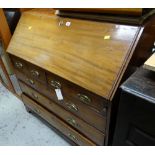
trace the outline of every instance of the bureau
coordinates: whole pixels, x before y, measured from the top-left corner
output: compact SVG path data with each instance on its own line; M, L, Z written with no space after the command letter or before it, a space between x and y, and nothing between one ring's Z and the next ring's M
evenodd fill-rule
M123 76L127 68L143 30L144 29L138 26L133 26L110 23L60 17L50 14L50 12L42 11L28 11L23 13L8 47L7 51L9 54L22 91L22 98L26 107L41 117L66 137L78 145L108 145L109 126L111 111L111 106L115 95L117 91Z

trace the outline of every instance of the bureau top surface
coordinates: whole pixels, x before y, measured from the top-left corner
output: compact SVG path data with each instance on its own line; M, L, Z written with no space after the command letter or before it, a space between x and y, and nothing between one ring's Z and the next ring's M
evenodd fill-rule
M109 100L111 100L115 92L120 80L123 73L127 65L132 54L132 48L139 33L140 29L139 27L122 25L76 19L66 18L56 16L49 13L43 12L28 11L23 14L18 24L14 34L8 47L7 52L23 59L57 75L91 91Z
M150 101L154 104L155 104L155 72L149 70L147 69L141 68L139 69L124 82L121 86L121 88L125 91L141 98L145 98L143 99Z

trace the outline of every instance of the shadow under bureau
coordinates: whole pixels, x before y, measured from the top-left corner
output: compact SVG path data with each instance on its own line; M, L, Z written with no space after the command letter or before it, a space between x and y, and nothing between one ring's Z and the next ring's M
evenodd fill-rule
M22 98L25 105L27 107L40 116L64 135L78 145L107 145L108 141L109 124L110 118L111 104L124 73L129 63L142 31L141 27L136 26L122 25L109 23L59 17L51 14L47 12L27 11L22 16L18 24L7 50L10 55L13 65L23 93Z

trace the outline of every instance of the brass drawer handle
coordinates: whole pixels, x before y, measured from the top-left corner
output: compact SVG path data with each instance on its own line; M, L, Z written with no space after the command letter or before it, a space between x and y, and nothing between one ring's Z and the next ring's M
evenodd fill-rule
M31 79L26 79L30 84L34 85L35 82Z
M51 80L50 85L56 89L60 89L61 87L61 83L59 81Z
M38 95L34 93L32 93L32 96L37 99L38 99Z
M73 118L67 118L67 122L73 126L78 127L79 126Z
M15 66L20 69L23 68L23 64L19 62L15 62Z
M77 94L77 95L80 100L81 101L86 104L90 104L91 103L91 99L87 96L83 94L79 94L81 93Z
M70 105L70 103L66 103L68 109L76 112L78 111L78 109L76 105L71 103Z
M75 135L74 135L70 133L69 132L68 137L74 141L78 141L78 140Z
M32 76L37 77L41 76L40 75L40 73L39 72L35 70L31 70L31 72Z

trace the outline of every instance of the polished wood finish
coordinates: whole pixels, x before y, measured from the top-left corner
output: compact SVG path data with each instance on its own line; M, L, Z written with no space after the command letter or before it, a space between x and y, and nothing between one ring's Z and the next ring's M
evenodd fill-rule
M98 113L105 115L106 111L107 103L107 101L101 97L92 93L88 91L83 88L71 83L70 82L59 77L51 73L47 73L47 80L48 86L50 89L50 91L54 91L55 89L56 88L52 86L51 83L52 82L54 81L59 83L60 84L60 88L64 97L69 97L72 101L79 102L81 103L79 104L85 104L89 106L92 109Z
M80 145L84 145L82 146L87 145L85 146L90 145L95 145L95 144L80 134L75 130L65 123L60 119L53 114L49 112L41 106L39 105L28 97L24 95L22 95L23 102L33 111L43 118L53 126L56 128L65 135L77 144Z
M18 58L19 57L16 57L12 55L11 58L12 58L12 62L14 66L14 68L15 68L20 72L24 73L24 74L29 76L36 80L40 81L42 83L46 83L46 79L44 70L36 66L26 62L26 61L23 60Z
M118 85L118 81L125 70L125 66L127 66L133 51L133 46L138 34L139 34L140 28L132 26L128 26L115 24L111 24L100 22L94 22L75 19L61 18L51 15L46 15L46 17L43 13L31 12L24 12L13 37L7 51L12 54L24 59L29 62L33 63L36 65L62 77L99 95L111 101ZM66 26L68 24L71 26Z
M37 80L41 82L42 83L46 84L47 83L46 80L45 71L42 69L36 66L29 63L28 66L28 76L29 74L32 78Z
M51 81L57 82L60 83L61 87L61 90L65 99L66 96L67 98L69 97L71 101L80 102L80 104L85 104L89 106L89 108L90 108L100 114L105 115L106 115L106 113L107 101L101 97L94 94L84 89L83 88L71 83L70 82L59 77L51 73L46 72L40 68L36 66L14 56L11 56L14 67L17 71L18 69L17 74L20 74L20 72L26 75L29 80L33 80L34 82L34 88L36 85L36 88L39 92L41 88L40 83L34 81L36 81L36 80L46 85L46 83L48 83L48 91L50 91L50 95L49 93L43 93L46 94L52 99L57 101L57 97L54 95L51 96L51 92L53 94L55 94L55 87L51 86ZM81 101L81 97L88 97L89 100L88 101L90 100L90 102L84 102L82 99ZM26 79L26 77L22 77L25 75L19 75L20 79L22 79L24 82ZM34 74L35 72L39 74ZM41 89L44 91L45 87L44 89ZM67 95L70 94L69 96ZM47 78L47 81L46 80ZM32 84L31 85L32 87Z
M30 77L26 76L22 73L17 70L15 70L16 74L18 78L19 79L36 90L40 92L44 95L50 99L51 99L67 110L71 112L85 121L94 127L103 132L105 132L106 122L106 111L103 116L99 114L95 112L97 111L92 110L89 106L82 103L82 104L73 100L69 99L71 98L66 97L62 100L64 101L59 101L56 96L55 91L48 90L47 86L42 84L39 82L35 80ZM79 110L74 110L76 109L72 106L77 107L75 108Z
M23 60L19 58L12 55L11 58L11 60L15 70L19 70L18 71L27 75L28 75L28 70L29 72L28 67L26 61Z
M109 139L108 135L112 135L109 129L109 124L114 122L110 120L112 108L116 105L119 98L119 91L118 87L123 80L128 76L124 73L130 68L129 63L134 58L138 61L136 54L133 56L134 51L138 49L137 46L139 39L142 40L142 33L144 29L139 26L133 26L101 22L86 20L66 18L59 17L52 15L50 11L41 10L38 12L35 10L24 12L8 48L11 58L13 62L17 77L20 81L23 92L28 97L27 105L38 107L43 107L43 111L42 116L46 116L47 111L53 116L59 118L65 125L65 131L66 131L66 126L75 131L81 136L97 145L108 145ZM61 101L56 94L56 89L60 89L63 97ZM59 129L62 123L58 121L55 127ZM74 142L80 145L85 145L85 142ZM51 125L55 126L55 122L51 121ZM47 117L42 117L49 122ZM72 117L68 122L67 117ZM71 135L72 138L76 139L75 136ZM61 130L60 131L66 135L66 133ZM35 104L28 103L33 101ZM80 124L80 126L75 125Z
M89 20L104 22L108 22L121 24L130 25L138 25L140 26L148 20L151 16L155 14L155 9L143 9L142 14L138 16L134 16L131 14L127 16L122 14L117 14L117 17L116 14L108 13L110 14L105 13L101 13L87 12L74 11L62 10L58 10L54 13L57 15L63 17L73 18Z
M155 71L155 53L145 62L143 67L149 70Z
M32 9L33 8L19 8L19 11L22 13L26 11L28 11Z
M35 100L43 106L48 109L62 119L67 123L74 127L76 129L81 132L86 136L91 139L96 143L99 145L103 145L104 141L104 134L94 128L88 124L86 123L82 120L70 113L65 110L58 105L47 98L40 94L39 93L22 82L19 82L22 90L24 93L30 97Z

